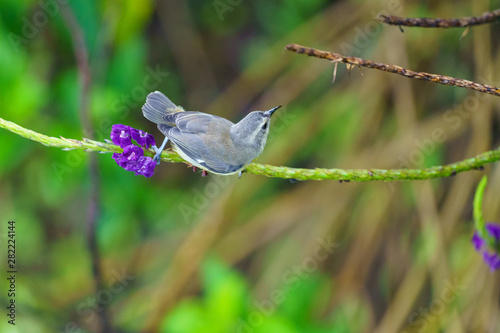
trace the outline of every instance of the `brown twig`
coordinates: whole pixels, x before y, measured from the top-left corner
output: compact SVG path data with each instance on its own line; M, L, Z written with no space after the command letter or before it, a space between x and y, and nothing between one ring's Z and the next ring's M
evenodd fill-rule
M378 17L379 21L390 25L394 25L410 27L439 28L446 28L467 27L495 22L500 15L500 8L493 11L484 13L480 16L472 17L465 17L453 19L437 18L408 18L393 16L381 15Z
M61 10L71 35L79 76L81 83L79 112L81 124L86 135L92 139L92 127L88 112L91 81L91 74L88 59L88 54L82 29L70 6L62 6ZM89 252L91 256L92 272L95 283L95 292L97 293L104 288L104 284L102 272L100 265L100 254L97 242L96 226L99 215L99 175L96 155L92 154L89 158L90 196L88 204L87 215L87 232ZM106 307L101 303L102 309L99 313L101 332L113 332L113 330Z
M348 57L338 54L307 47L296 44L290 44L286 46L287 50L302 54L319 58L327 59L335 63L345 63L349 66L358 66L381 70L382 71L398 74L403 76L420 80L432 82L450 86L462 87L497 96L500 96L500 88L488 85L481 84L467 80L454 78L452 77L409 70L399 66L375 62L356 57Z

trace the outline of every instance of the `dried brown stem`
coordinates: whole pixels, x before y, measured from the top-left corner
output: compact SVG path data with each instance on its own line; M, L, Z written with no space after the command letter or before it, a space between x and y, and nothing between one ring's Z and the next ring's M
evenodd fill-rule
M467 80L455 78L448 76L412 71L399 66L375 62L356 57L348 57L338 54L307 47L296 44L290 44L286 46L287 50L302 54L319 58L327 59L335 63L345 63L349 66L358 66L381 70L382 71L398 74L403 76L420 80L432 82L450 86L462 87L497 96L500 96L500 88L488 85L481 84Z
M439 28L446 28L467 27L495 22L500 15L500 8L493 11L484 13L480 16L472 17L465 17L453 19L437 18L408 18L393 16L381 15L377 18L382 22L391 25L405 26L410 27Z
M88 51L86 45L83 31L70 5L61 7L62 13L70 32L80 80L81 81L80 92L80 101L79 110L81 123L86 134L92 138L92 127L89 115L90 89L91 87L91 72L88 57ZM104 289L104 281L102 271L100 264L100 254L97 239L97 234L96 227L100 213L99 200L99 174L96 155L90 155L89 162L90 194L87 211L87 244L90 252L96 295L99 291ZM101 304L103 310L99 312L100 326L100 332L112 333L114 331L107 308Z

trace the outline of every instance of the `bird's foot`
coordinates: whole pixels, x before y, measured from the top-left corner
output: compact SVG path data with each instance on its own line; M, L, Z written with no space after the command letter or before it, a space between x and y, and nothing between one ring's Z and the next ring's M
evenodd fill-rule
M166 136L160 148L157 148L155 144L151 147L153 148L155 152L155 157L154 155L153 161L155 161L157 165L160 164L161 156L162 152L165 147L165 146L169 139L168 138Z

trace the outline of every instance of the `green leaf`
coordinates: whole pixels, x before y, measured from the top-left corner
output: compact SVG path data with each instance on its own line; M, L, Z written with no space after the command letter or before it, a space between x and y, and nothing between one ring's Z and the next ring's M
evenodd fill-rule
M205 304L211 323L211 327L218 327L222 332L230 329L233 324L242 313L242 307L245 302L246 291L246 287L245 283L239 275L234 271L227 267L221 262L213 258L209 258L204 264L202 271L206 294Z
M197 300L186 300L177 306L162 324L161 332L178 333L186 333L191 332L195 333L200 332L205 332L206 327L205 315L205 311Z

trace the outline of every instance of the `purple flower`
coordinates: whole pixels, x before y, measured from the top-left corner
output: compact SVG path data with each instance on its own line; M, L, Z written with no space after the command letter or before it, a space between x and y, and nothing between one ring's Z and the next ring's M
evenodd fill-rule
M123 153L114 153L113 156L118 165L126 170L135 172L135 175L143 175L148 178L153 175L156 164L151 157L147 156L143 156L143 149L135 145L131 144L124 148Z
M499 241L500 239L500 224L490 223L486 223L486 229L490 235L492 237L497 241Z
M476 251L480 251L483 246L484 246L485 242L479 235L477 232L475 232L471 240L476 250Z
M142 148L132 143L132 139L136 141L141 146L148 148L156 144L153 136L141 130L138 130L122 124L116 124L112 126L111 138L113 143L123 148L123 153L114 153L112 157L116 161L118 165L126 170L135 172L135 175L143 175L148 178L153 175L156 164L151 157L145 156Z
M139 145L144 146L148 149L152 146L155 145L155 141L153 136L141 130L133 129L135 128L130 128L131 136Z
M151 177L154 173L154 170L157 164L153 160L150 156L144 156L139 158L138 163L141 166L136 170L134 170L136 175L143 175L147 178Z
M123 148L124 147L129 145L132 143L131 138L132 140L130 127L125 125L120 124L116 124L112 126L112 131L110 136L114 144L119 146Z
M123 148L123 153L113 153L113 157L119 166L129 171L133 171L134 166L139 158L143 156L143 150L139 147L131 144Z
M475 248L478 252L482 253L484 260L489 267L492 272L497 269L500 269L500 254L495 252L490 253L486 240L481 237L476 230L471 240ZM495 240L495 245L499 244L500 238L500 224L490 223L486 223L486 229L489 236Z
M488 252L484 252L483 254L483 258L490 268L491 273L492 272L495 270L500 269L500 257L499 255L495 253L489 254Z

